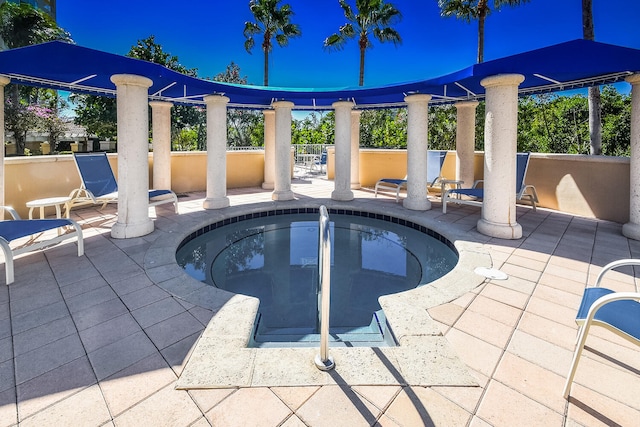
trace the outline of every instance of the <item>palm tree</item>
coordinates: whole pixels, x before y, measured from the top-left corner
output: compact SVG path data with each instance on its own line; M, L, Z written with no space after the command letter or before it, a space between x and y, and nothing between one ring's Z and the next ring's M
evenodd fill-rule
M589 120L590 142L590 152L593 156L602 154L601 110L601 101L599 86L588 87ZM583 38L587 40L595 40L593 20L593 15L592 0L582 0L582 12Z
M371 34L382 43L391 41L396 45L402 42L400 34L390 26L399 22L402 16L399 10L392 3L386 3L382 0L356 0L356 11L344 0L339 0L339 4L343 10L348 22L340 27L339 31L324 39L324 48L339 50L343 48L349 38L358 38L360 57L359 86L363 86L364 82L365 54L366 49L372 48Z
M484 59L484 30L486 17L490 14L492 10L490 4L490 0L438 0L438 4L441 10L441 16L446 17L454 17L465 20L468 24L473 20L478 20L478 53L477 62L482 63ZM498 10L503 6L518 6L530 0L493 0L493 10Z
M278 8L279 0L250 0L249 7L254 17L256 22L246 21L243 34L246 38L245 45L245 49L250 53L255 44L254 36L261 34L263 35L261 47L264 53L264 86L268 86L268 77L269 67L268 63L269 55L273 48L272 39L275 39L279 46L284 47L288 45L289 38L301 36L301 31L298 25L291 23L290 19L294 14L289 4L285 4Z

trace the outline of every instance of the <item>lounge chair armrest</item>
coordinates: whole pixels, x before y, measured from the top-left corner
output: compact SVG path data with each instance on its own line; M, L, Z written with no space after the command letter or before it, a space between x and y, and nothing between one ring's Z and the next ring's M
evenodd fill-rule
M472 186L472 188L477 188L479 184L483 184L484 180L478 180L474 181L474 182Z
M640 259L622 259L620 260L614 261L604 266L598 275L595 282L594 287L599 287L602 280L605 274L611 270L624 266L640 266ZM636 291L638 291L637 284L636 285Z
M8 206L0 206L0 207L10 214L14 220L18 220L21 219L18 213L12 207Z

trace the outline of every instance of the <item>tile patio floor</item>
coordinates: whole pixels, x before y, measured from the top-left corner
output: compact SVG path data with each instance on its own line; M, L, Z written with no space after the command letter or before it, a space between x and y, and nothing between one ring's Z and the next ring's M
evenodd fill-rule
M86 255L78 259L74 242L19 257L16 261L16 281L11 286L0 285L0 427L9 426L311 426L557 426L640 425L640 348L595 327L578 370L570 402L560 396L576 339L574 317L583 289L606 263L619 258L640 257L640 243L621 236L621 224L570 216L542 209L518 208L518 222L523 226L524 238L513 241L490 239L474 231L480 208L455 206L444 216L437 198L432 199L433 209L424 213L434 222L445 222L489 250L494 266L509 275L508 280L489 280L461 297L429 310L453 349L478 382L479 387L341 386L227 388L207 390L177 390L173 389L192 348L214 313L176 298L154 283L141 266L150 246L167 228L201 208L204 193L193 193L180 198L180 217L169 208L157 207L156 231L146 237L123 240L110 239L109 229L116 219L114 207L77 209L71 213L83 225ZM329 198L334 183L316 178L294 180L293 190L300 199ZM232 206L270 200L270 192L257 189L229 190ZM605 285L620 290L633 290L636 279L631 268L611 274ZM396 203L390 196L373 199L372 191L355 191L355 196L383 206ZM5 281L2 263L0 277Z

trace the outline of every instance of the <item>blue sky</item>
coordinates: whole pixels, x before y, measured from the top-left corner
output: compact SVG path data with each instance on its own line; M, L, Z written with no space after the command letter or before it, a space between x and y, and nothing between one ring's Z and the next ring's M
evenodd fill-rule
M126 54L136 41L153 35L166 52L176 55L184 66L198 69L199 77L211 77L223 71L231 61L239 65L243 76L247 76L250 84L263 84L263 56L258 43L250 56L244 48L243 23L252 19L247 0L193 0L180 2L165 0L154 1L134 0L57 0L57 24L69 31L77 44L117 54ZM477 46L477 22L468 24L461 20L440 18L437 0L390 0L403 14L403 20L395 27L403 39L402 45L374 43L374 47L366 52L365 86L371 86L430 78L464 68L475 63ZM346 22L337 0L282 0L291 5L295 14L292 21L301 26L302 36L291 40L288 48L275 47L271 54L269 79L271 86L325 88L358 85L358 52L356 40L350 40L343 51L327 52L322 47L323 40ZM581 0L532 0L527 4L514 8L507 7L487 17L485 35L485 61L582 37ZM596 41L640 49L640 0L593 0Z

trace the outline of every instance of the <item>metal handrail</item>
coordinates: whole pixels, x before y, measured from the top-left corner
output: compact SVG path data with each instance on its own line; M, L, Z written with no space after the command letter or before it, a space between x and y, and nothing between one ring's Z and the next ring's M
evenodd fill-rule
M319 210L320 215L319 222L318 282L318 312L320 328L320 352L314 359L316 365L318 369L325 371L332 370L335 366L333 358L329 354L329 329L330 307L330 278L331 256L331 247L330 224L327 208L323 204Z

